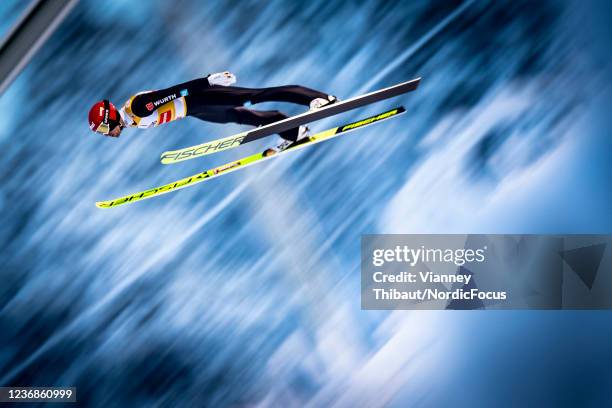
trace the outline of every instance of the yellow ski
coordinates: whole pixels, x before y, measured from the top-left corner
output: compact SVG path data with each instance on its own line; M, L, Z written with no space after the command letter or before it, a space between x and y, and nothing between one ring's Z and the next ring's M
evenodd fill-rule
M249 142L308 123L361 107L413 91L417 88L420 82L420 77L412 80L348 99L294 116L283 120L230 136L177 150L163 152L160 159L163 164L171 164L234 148Z
M395 117L405 112L405 108L401 106L385 112L341 126L332 128L315 134L296 143L283 150L277 152L273 149L269 149L263 152L255 154L173 182L157 187L111 200L98 202L95 205L100 208L108 208L138 201L157 196L188 187L193 185L248 166L321 142L384 120Z

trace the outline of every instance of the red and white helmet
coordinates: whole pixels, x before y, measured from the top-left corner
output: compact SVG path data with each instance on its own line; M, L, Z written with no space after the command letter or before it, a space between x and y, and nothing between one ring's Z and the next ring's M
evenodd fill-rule
M94 104L90 110L88 116L90 129L95 132L101 133L106 135L113 129L120 124L120 116L118 111L114 105L105 99Z

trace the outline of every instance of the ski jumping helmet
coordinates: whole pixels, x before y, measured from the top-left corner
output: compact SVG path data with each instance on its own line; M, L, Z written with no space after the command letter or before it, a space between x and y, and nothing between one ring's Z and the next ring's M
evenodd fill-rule
M92 131L107 135L110 131L120 124L120 116L118 111L114 105L105 99L94 104L90 110L88 115L89 121L89 126Z

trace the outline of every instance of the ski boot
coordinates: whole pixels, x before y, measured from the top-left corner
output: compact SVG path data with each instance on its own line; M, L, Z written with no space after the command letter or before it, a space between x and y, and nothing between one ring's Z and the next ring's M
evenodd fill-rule
M270 148L263 152L264 156L269 156L283 151L287 149L292 146L300 144L304 141L307 140L310 135L310 129L306 126L299 126L298 135L296 140L292 141L284 139L282 141L279 145L274 148Z

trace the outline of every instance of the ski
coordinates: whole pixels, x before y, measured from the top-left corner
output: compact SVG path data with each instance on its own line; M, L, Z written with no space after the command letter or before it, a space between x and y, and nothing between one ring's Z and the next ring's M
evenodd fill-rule
M300 141L284 150L277 152L271 149L237 160L167 184L140 192L128 195L108 201L97 202L96 206L100 208L109 208L146 199L164 194L187 187L248 166L301 149L305 147L331 139L347 133L400 115L405 112L405 108L401 106L379 114L317 133Z
M319 109L306 112L283 120L234 135L181 149L162 153L160 161L164 164L171 164L234 148L252 141L308 123L361 107L376 102L394 97L414 90L418 87L421 77L366 94L332 104Z

